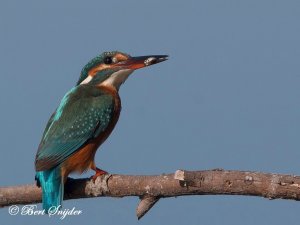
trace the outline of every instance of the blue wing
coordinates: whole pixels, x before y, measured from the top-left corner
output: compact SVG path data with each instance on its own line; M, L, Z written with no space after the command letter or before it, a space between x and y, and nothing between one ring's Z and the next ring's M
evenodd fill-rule
M52 168L63 162L66 158L75 152L89 140L95 137L106 129L110 122L114 111L114 100L113 96L96 88L81 85L73 89L65 95L56 111L51 117L44 132L36 157L36 170L39 171L47 170Z

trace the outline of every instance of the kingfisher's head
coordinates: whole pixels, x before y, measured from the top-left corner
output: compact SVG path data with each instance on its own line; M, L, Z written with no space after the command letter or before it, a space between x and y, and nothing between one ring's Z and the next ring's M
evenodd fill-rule
M87 65L82 69L80 77L76 85L89 84L95 84L99 85L101 84L106 85L110 85L119 90L120 85L125 82L128 77L134 70L148 66L167 60L168 55L153 55L134 57L124 53L116 51L110 52L105 52L89 61Z

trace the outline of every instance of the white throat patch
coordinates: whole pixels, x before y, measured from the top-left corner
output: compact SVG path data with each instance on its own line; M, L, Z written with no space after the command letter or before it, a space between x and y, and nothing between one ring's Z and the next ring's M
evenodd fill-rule
M128 69L122 69L124 70L120 70L114 73L107 79L103 82L102 81L101 85L106 86L111 86L115 87L118 90L122 83L123 84L129 76L134 70Z

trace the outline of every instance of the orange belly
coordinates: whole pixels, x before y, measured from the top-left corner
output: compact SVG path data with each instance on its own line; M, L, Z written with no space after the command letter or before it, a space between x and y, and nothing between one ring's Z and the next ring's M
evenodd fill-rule
M73 172L82 173L90 168L94 162L95 153L96 153L98 147L97 145L96 147L94 143L91 143L87 144L77 152L69 157L62 165L62 174L65 179L69 174Z

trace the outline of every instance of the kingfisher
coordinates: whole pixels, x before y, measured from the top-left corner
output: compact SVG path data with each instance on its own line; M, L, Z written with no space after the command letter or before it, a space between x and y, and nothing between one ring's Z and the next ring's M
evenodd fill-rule
M35 160L36 180L38 186L42 188L42 195L43 209L47 212L50 210L60 208L62 204L64 191L64 185L70 173L76 172L81 174L89 169L95 170L95 175L91 177L94 181L98 177L108 172L96 167L94 159L98 147L108 138L118 121L121 109L121 100L118 92L120 87L134 70L142 68L158 63L162 62L168 59L168 55L153 55L133 57L128 54L116 51L102 53L87 63L82 70L76 86L66 93L59 105L48 121L38 148Z

